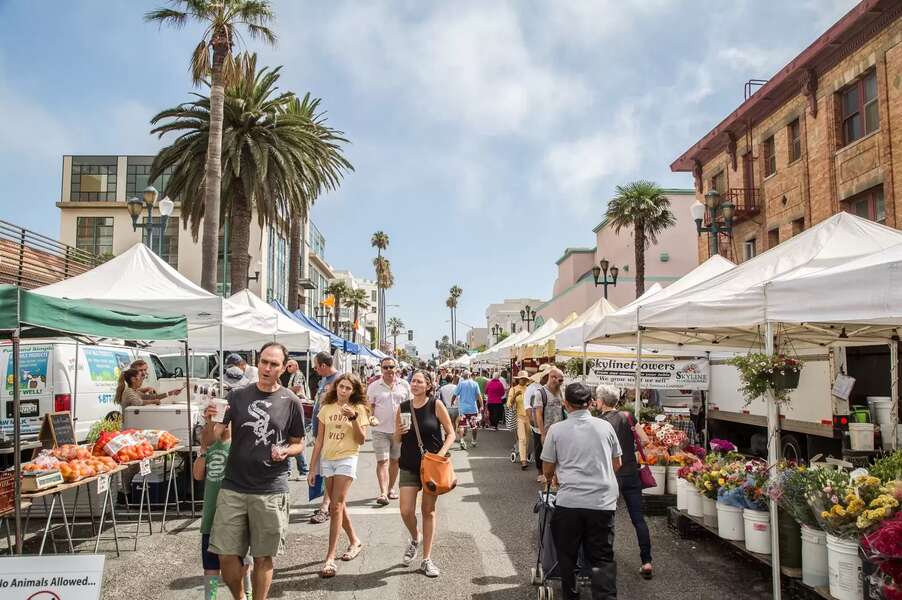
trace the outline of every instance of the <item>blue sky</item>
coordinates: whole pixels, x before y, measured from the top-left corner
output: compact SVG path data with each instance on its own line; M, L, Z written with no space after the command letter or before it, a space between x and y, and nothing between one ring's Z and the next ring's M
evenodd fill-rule
M415 1L276 1L274 6L279 43L273 49L248 39L248 47L259 52L263 64L284 65L281 88L322 97L331 125L345 131L352 143L347 152L356 168L339 191L319 198L312 217L327 239L326 257L334 267L372 278L370 234L380 228L392 237L389 252L398 285L389 292L389 316L400 316L415 332L420 351L428 354L435 339L448 332L446 298L451 284L463 287L458 320L481 326L486 305L508 297L549 297L556 272L554 263L565 247L589 245L614 186L641 177L669 187L691 187L691 175L670 173L669 163L740 104L745 80L770 77L854 5L854 0L736 1L599 0ZM144 0L56 2L0 0L0 188L0 216L56 238L62 154L154 154L162 143L148 134L150 116L187 99L192 89L186 65L200 31L161 29L142 22L143 13L164 3Z

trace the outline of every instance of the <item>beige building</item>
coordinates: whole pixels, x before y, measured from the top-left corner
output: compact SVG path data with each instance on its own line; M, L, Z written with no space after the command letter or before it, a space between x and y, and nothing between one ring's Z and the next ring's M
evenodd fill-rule
M126 202L133 197L141 197L145 188L151 184L158 190L160 201L165 197L169 173L164 173L157 181L149 182L148 175L154 156L77 156L65 155L63 159L61 194L57 205L60 210L60 241L98 255L118 255L136 243L146 239L144 229L134 230ZM253 218L250 231L248 289L268 301L275 299L287 305L289 248L288 234L285 227L262 226ZM300 308L312 316L323 297L323 290L335 274L325 259L325 239L313 223L307 222L305 228L301 270ZM154 247L167 262L198 285L201 279L201 245L184 226L177 201L163 237L161 252L158 237L154 241ZM217 282L229 281L230 274L223 278L223 264L221 259ZM161 217L155 208L153 215L155 223ZM228 295L230 291L227 284L220 292ZM144 222L146 211L138 220ZM221 236L220 247L226 246Z
M466 340L468 349L473 350L487 345L489 338L489 332L488 328L474 327L467 332Z
M500 326L502 330L508 334L512 334L527 328L527 323L521 319L520 311L529 306L532 311L542 304L542 300L535 298L519 298L515 299L506 299L500 303L490 304L485 310L486 322L486 330L490 331L496 325ZM495 337L488 335L487 340L492 346L495 342ZM531 329L533 324L529 324Z

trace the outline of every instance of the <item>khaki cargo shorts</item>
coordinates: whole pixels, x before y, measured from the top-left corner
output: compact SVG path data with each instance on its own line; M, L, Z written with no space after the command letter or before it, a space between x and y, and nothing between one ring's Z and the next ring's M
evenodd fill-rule
M256 558L277 556L283 554L289 521L290 497L288 493L259 494L247 494L221 488L219 493L210 538L209 550L221 556L245 556L250 549L250 555Z
M372 442L375 455L377 461L384 461L389 459L396 460L400 459L401 446L400 441L396 441L393 434L373 430L372 435Z

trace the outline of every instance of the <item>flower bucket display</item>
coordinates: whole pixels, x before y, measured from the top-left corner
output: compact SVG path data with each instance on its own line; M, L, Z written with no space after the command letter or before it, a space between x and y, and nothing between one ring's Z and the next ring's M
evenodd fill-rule
M677 510L687 510L688 500L687 487L690 485L685 478L677 478Z
M666 475L667 467L662 465L653 465L649 467L656 481L656 485L642 490L643 495L664 495L666 487Z
M771 554L771 536L770 513L765 511L746 509L743 510L745 545L748 551L766 555Z
M791 515L783 510L778 510L779 538L779 548L781 565L788 568L799 569L802 565L802 544L800 526Z
M666 493L672 495L678 493L678 480L679 482L678 472L680 468L679 466L668 465L666 468Z
M689 484L685 486L685 490L687 501L687 511L690 516L697 517L699 518L704 516L702 501L702 495L695 486Z
M722 539L734 541L744 541L744 528L743 509L718 502L716 503L718 530L718 534Z
M775 373L773 376L774 389L787 390L793 390L798 388L800 377L800 370L786 370L788 371Z
M702 497L703 521L705 526L713 528L718 528L718 513L716 507L716 502L714 499L707 497Z
M829 584L828 572L828 565L826 541L826 534L819 529L802 524L800 527L801 531L802 573L802 582L811 587L823 587Z
M830 594L837 600L861 600L863 593L861 573L861 561L858 555L858 544L856 540L850 540L837 537L827 534L826 538L829 584Z

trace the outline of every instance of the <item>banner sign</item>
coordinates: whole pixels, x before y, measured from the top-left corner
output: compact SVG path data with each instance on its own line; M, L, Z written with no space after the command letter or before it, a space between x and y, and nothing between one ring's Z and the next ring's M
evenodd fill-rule
M708 390L710 381L710 368L708 359L704 358L693 359L643 358L642 363L640 385L644 389ZM587 382L594 385L603 384L624 388L633 388L635 383L636 358L589 358L587 362Z
M6 600L96 600L100 598L105 556L98 555L76 555L72 556L58 555L50 557L8 557L0 558L0 596Z
M22 396L39 395L44 393L47 382L47 374L50 346L39 346L21 350L19 357L19 376L20 392ZM14 386L13 359L11 350L5 349L7 368L5 390L6 395L12 395Z

